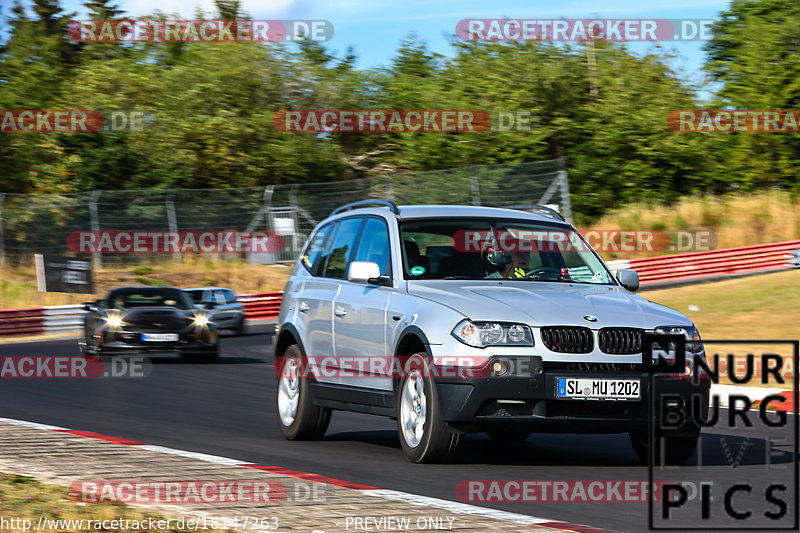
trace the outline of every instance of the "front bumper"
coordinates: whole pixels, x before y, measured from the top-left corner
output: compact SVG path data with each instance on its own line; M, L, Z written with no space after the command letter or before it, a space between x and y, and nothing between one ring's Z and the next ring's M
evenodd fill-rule
M531 372L527 375L516 375L508 377L477 377L457 379L436 379L437 392L444 420L457 429L467 432L474 432L500 428L552 433L617 433L647 429L651 378L655 400L652 411L657 420L663 403L660 399L679 397L689 406L691 401L700 402L707 411L710 386L710 381L705 379L695 383L690 379L661 375L650 376L640 371L605 371L550 369L537 358L533 358L539 361L530 366ZM615 400L561 399L556 396L557 377L620 379L640 379L640 400ZM689 422L669 431L674 435L696 435L700 428Z
M141 333L169 333L162 331L102 331L103 341L98 347L99 353L103 355L119 355L137 353L196 353L213 352L217 349L218 339L218 332L214 329L206 329L199 331L193 330L177 332L178 336L178 341L141 341Z

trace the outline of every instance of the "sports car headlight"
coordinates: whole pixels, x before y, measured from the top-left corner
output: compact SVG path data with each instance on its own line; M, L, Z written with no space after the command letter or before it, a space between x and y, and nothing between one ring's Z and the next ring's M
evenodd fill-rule
M692 353L699 353L703 351L703 346L697 328L693 326L661 326L654 329L654 333L661 334L684 335L687 341L686 346L686 350Z
M533 346L534 344L530 328L524 324L489 322L472 322L465 319L458 323L452 332L453 337L470 346L482 348L488 346Z
M208 316L204 314L199 314L201 315L196 315L194 318L195 325L200 326L200 327L207 326L209 322L209 320Z
M114 328L118 328L122 326L122 320L120 315L110 315L106 318L106 322L109 327Z

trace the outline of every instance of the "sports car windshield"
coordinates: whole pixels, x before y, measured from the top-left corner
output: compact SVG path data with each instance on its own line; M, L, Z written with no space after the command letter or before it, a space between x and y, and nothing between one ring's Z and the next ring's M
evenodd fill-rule
M136 307L172 307L185 310L193 308L191 299L185 292L178 289L168 288L127 288L113 291L110 293L106 304L107 308L116 309L126 309Z
M557 281L592 284L614 284L612 277L586 241L576 231L561 225L505 219L442 219L400 222L405 279L462 279L479 280L506 279L522 281Z
M187 292L190 296L194 303L204 303L202 302L204 291L202 290L188 290L184 291Z

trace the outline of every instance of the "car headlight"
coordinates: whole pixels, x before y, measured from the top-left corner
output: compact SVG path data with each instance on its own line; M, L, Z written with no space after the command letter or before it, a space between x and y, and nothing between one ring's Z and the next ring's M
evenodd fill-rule
M703 351L703 347L699 333L696 327L692 326L661 326L654 329L654 333L661 334L684 335L687 341L686 346L686 350L692 353L699 353Z
M201 315L196 315L194 318L195 325L200 327L207 326L209 322L209 320L208 316L204 314L199 314Z
M122 321L121 316L117 315L110 315L106 318L106 322L109 327L114 328L118 328L122 326Z
M531 329L525 324L489 322L472 322L466 319L458 323L452 332L453 337L470 346L482 348L488 346L534 346Z

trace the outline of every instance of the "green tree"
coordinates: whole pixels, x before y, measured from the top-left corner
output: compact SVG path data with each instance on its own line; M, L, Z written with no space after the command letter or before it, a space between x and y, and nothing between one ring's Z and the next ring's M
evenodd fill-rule
M706 45L708 56L706 68L712 80L719 85L714 106L758 110L797 109L800 104L800 4L791 0L734 0L713 27L713 37ZM795 133L733 133L727 134L723 149L725 158L731 162L730 182L746 188L780 185L798 189L800 185L797 169L800 164L800 144Z

